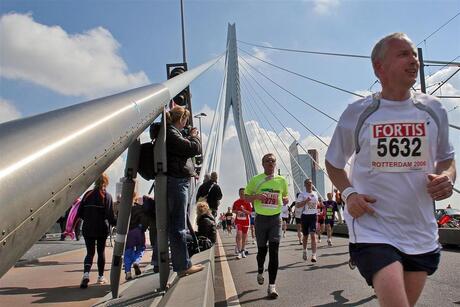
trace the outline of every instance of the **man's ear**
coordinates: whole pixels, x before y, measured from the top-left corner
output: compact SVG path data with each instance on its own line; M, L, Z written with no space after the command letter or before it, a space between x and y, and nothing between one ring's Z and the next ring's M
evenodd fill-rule
M372 63L372 64L374 71L375 74L379 79L383 68L382 65L381 61L378 61L378 60Z

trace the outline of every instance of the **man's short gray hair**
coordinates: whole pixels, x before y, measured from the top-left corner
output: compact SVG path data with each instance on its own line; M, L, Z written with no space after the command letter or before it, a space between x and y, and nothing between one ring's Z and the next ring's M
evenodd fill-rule
M382 60L384 57L388 47L388 44L391 40L396 39L406 40L413 48L416 51L416 47L409 37L404 33L400 32L396 32L388 35L383 38L377 42L372 51L371 56L371 60L374 65L377 60Z

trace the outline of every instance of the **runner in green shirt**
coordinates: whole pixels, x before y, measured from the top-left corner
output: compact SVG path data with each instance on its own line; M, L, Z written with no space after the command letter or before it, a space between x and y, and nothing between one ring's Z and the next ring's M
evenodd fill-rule
M279 246L281 234L281 222L280 218L281 206L289 202L288 195L288 186L285 178L275 174L276 164L276 157L271 153L267 153L262 159L262 164L265 172L255 176L250 180L245 189L245 196L246 200L252 202L256 213L255 224L256 237L258 250L257 257L258 270L257 281L261 286L264 282L263 272L264 270L264 264L267 252L269 252L269 262L268 266L269 282L267 293L270 298L277 298L278 296L275 286L276 277L279 263L278 256Z

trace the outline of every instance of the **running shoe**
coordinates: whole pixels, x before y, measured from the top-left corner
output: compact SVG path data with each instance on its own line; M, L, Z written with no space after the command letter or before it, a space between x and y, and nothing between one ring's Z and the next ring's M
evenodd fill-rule
M318 239L318 243L321 243L321 239Z
M126 272L125 276L125 280L128 281L133 279L132 276L131 272Z
M249 255L249 251L245 249L246 250L243 250L245 255L247 255L245 256Z
M247 256L246 250L245 252L244 249L241 253L242 258L246 258Z
M307 261L308 257L308 252L309 251L305 250L303 252L303 260L306 261Z
M316 263L317 261L316 254L312 254L311 261L311 262Z
M82 280L80 286L80 288L85 289L88 287L89 279L89 272L85 272L83 275Z
M327 240L328 246L332 247L330 246L332 246L332 242L331 239L329 239Z
M272 299L277 299L279 295L278 294L276 290L275 285L269 285L267 291L268 297Z
M98 284L106 284L107 282L107 280L103 277L105 276L98 276L97 283Z
M134 263L133 266L136 276L141 275L141 273L142 273L138 263Z
M237 255L237 259L241 259L242 257L242 253L238 253Z
M258 273L257 276L257 281L259 285L263 285L264 283L264 279L263 274Z

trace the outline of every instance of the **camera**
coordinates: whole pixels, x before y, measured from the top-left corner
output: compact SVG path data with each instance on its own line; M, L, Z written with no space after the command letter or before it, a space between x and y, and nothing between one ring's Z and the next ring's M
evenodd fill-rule
M190 125L186 125L188 126L185 126L181 132L184 137L186 137L190 136L190 133L192 129L192 126Z

